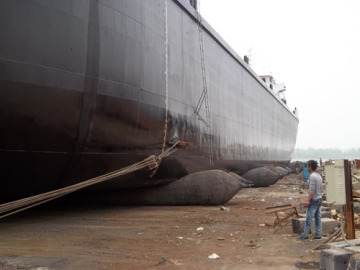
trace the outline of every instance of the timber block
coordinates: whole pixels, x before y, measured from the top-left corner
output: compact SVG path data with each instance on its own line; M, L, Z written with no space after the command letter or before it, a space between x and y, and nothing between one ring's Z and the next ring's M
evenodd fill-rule
M322 234L327 234L333 232L340 226L340 222L336 220L329 218L323 218L321 219L322 223ZM302 234L303 233L306 220L306 218L293 218L292 220L293 232L298 234ZM313 218L311 231L314 232L315 230L315 221Z
M320 258L320 269L323 270L346 270L350 260L352 253L343 249L325 249L321 251Z

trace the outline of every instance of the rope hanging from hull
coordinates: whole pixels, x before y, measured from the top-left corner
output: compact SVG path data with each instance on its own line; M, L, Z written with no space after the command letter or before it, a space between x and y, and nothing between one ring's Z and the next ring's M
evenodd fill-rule
M66 187L52 191L26 198L7 203L0 205L0 219L4 218L11 215L55 199L76 191L95 184L99 183L133 172L147 167L151 170L156 170L158 167L162 158L170 155L177 150L176 146L187 147L187 144L183 142L178 141L165 151L158 156L152 155L142 161L116 171L111 172L76 184Z

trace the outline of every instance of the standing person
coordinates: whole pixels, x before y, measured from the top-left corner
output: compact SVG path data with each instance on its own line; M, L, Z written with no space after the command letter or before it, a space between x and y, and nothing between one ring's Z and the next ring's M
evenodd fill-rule
M298 112L296 106L293 112L295 116L298 116Z
M308 235L311 229L312 220L315 216L315 232L314 239L322 239L322 231L321 212L322 198L321 194L322 190L322 177L316 172L317 166L317 162L314 160L309 160L307 163L307 170L311 173L309 177L309 194L307 200L305 204L305 208L308 208L306 215L306 220L304 228L304 231L302 235L298 237L299 240L303 240L308 239Z

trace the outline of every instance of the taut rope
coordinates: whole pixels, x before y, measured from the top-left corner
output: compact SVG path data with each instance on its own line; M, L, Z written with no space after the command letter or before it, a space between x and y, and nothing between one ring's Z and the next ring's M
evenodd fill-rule
M37 195L22 199L10 202L0 205L0 219L8 216L25 210L33 207L47 202L84 188L92 185L112 179L147 167L151 170L155 170L159 166L161 159L171 154L177 150L176 147L179 142L178 140L177 142L165 151L158 156L152 155L142 161L129 166L97 177L66 187Z

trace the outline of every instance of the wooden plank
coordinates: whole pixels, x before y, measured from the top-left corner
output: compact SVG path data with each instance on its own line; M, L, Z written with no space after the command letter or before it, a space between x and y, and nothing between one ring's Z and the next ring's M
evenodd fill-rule
M267 209L272 209L284 207L291 206L293 207L295 205L291 204L283 204L285 205L280 205L268 207L264 208Z
M294 210L294 207L288 207L286 208L280 208L275 210L267 211L266 214L270 213L279 212L285 211L288 210Z

